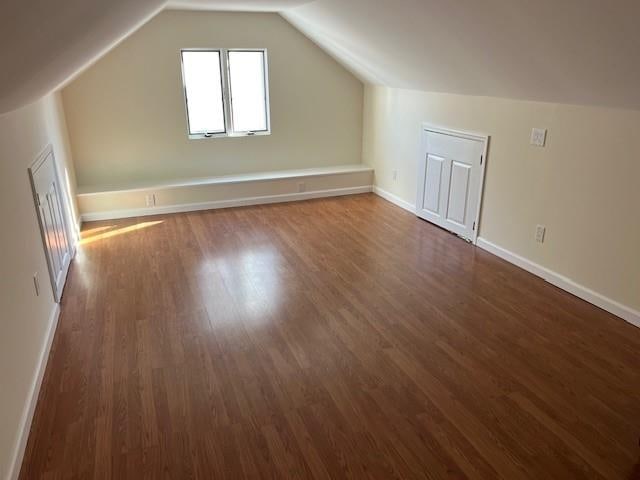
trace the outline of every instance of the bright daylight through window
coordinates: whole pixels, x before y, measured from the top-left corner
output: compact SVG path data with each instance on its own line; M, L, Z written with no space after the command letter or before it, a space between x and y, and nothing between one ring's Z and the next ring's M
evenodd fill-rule
M182 68L189 138L205 138L221 136L234 136L264 134L270 133L268 88L267 57L266 50L182 50Z

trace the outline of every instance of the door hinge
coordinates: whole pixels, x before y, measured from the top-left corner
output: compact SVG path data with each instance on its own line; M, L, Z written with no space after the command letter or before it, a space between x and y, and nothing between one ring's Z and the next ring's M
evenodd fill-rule
M475 231L476 227L476 223L474 220L472 230Z
M480 165L484 164L483 163L483 159L484 157L482 154L481 156Z

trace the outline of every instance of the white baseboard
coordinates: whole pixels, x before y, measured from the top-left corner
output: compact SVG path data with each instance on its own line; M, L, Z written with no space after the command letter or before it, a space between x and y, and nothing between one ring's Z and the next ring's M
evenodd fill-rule
M609 298L586 287L558 273L544 267L505 249L479 236L477 246L523 269L568 292L604 310L625 320L636 327L640 327L640 312Z
M521 268L570 293L596 306L625 320L635 326L640 327L640 312L596 292L560 274L535 263L521 256L507 250L479 236L476 242L477 246ZM373 192L400 207L415 214L415 206L393 194L374 185Z
M381 187L374 186L373 191L375 194L408 211L415 214L416 206L387 191L380 188Z
M81 222L104 220L109 220L156 215L226 208L297 201L329 197L367 193L372 191L372 185L363 186L295 193L242 198L197 203L161 206L102 212L88 212L81 215Z
M635 326L640 327L640 312L607 297L584 286L564 276L505 249L479 236L475 245L525 270L566 291L596 306L625 320ZM415 206L393 194L392 194L374 185L373 192L400 207L415 214Z
M8 477L9 480L17 480L19 476L26 447L42 383L59 318L60 312L60 306L56 303L50 315L49 322L49 327L42 348L37 368L21 420L18 440L13 454Z

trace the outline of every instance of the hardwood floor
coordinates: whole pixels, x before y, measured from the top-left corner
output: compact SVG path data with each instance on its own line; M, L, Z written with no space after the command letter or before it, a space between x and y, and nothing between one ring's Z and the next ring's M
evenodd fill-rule
M58 326L21 473L23 479L83 478L152 479L226 478L529 479L629 478L640 453L640 330L449 234L370 194L332 199L86 224L83 243L70 273Z

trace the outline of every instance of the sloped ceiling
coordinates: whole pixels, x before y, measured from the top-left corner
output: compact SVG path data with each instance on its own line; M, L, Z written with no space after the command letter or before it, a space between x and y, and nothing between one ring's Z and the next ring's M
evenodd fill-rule
M275 11L304 4L310 0L179 0L169 3L165 0L3 0L0 12L0 114L8 112L33 101L58 88L167 6L173 8L194 8L214 10L223 9L265 11Z
M0 114L15 109L57 88L165 7L216 10L280 11L285 18L365 81L395 87L432 91L640 109L640 0L393 0L174 0L170 2L163 0L4 0L0 20Z
M172 0L168 2L167 7L173 9L207 10L230 11L238 11L277 12L308 3L314 0Z
M0 114L12 110L32 101L53 90L93 60L107 51L125 36L158 12L164 5L164 0L38 0L34 1L20 0L3 0L0 18Z
M389 86L431 91L537 100L564 103L587 104L640 109L640 0L318 0L312 3L283 13L284 17L365 80Z

